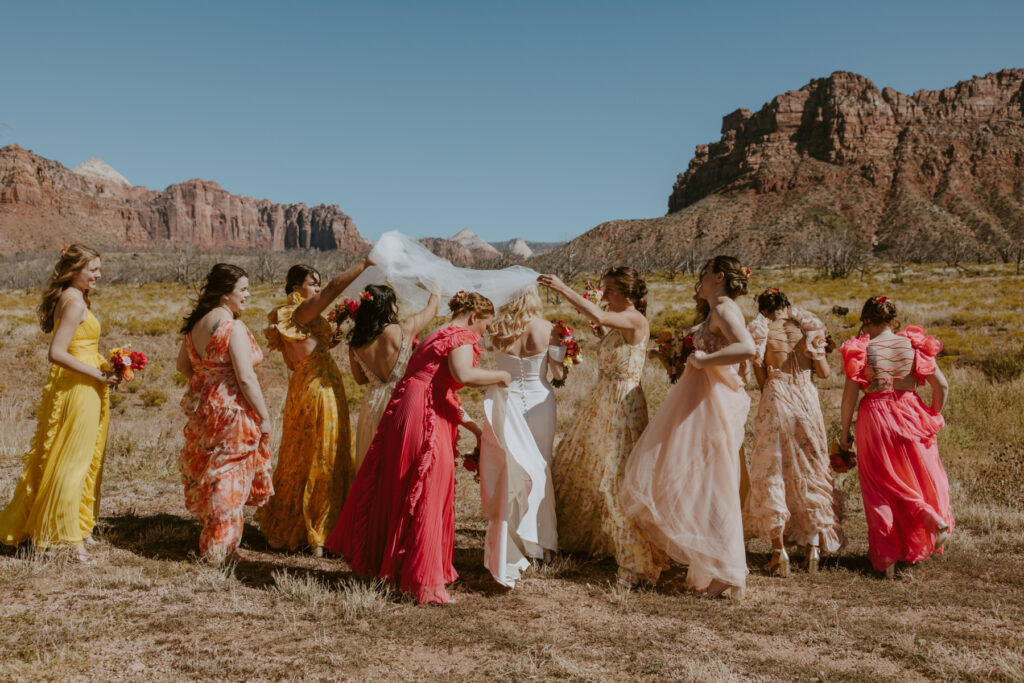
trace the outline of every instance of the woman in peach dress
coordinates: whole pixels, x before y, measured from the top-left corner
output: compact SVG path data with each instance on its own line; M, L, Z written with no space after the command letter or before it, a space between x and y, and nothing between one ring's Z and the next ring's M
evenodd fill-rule
M741 365L754 356L755 348L735 299L747 292L749 273L734 257L719 256L705 263L697 285L698 325L693 332L695 350L687 361L683 375L667 395L653 421L635 445L626 464L621 494L625 511L648 534L655 546L677 562L688 565L686 586L710 598L729 591L736 597L742 596L747 572L740 501L740 454L750 402Z
M831 372L825 353L827 331L820 319L805 310L791 305L787 296L775 287L757 296L759 314L748 328L757 347L753 368L762 393L755 422L753 446L750 452L750 489L742 507L746 538L769 538L773 547L772 558L764 570L785 577L789 572L789 558L783 541L805 546L808 573L817 573L821 549L833 553L839 549L843 539L836 508L836 497L831 475L825 427L819 399L811 374L827 379Z
M179 462L185 493L186 508L203 523L198 547L203 557L215 563L236 558L243 529L243 506L263 506L273 492L270 467L269 437L271 422L254 368L263 360L262 351L244 323L237 319L249 298L248 279L244 270L231 264L216 264L208 275L196 306L186 318L182 330L184 334L176 366L188 379L188 387L181 403L188 419L184 429L185 443Z
M919 326L909 326L896 332L896 305L886 297L872 297L865 302L861 315L863 334L846 341L841 348L846 379L841 411L842 427L840 446L850 448L850 431L855 409L857 413L856 436L858 472L868 526L869 555L874 568L894 578L896 562L916 563L942 551L955 523L950 508L947 477L938 455L936 434L945 425L941 412L948 395L948 383L934 360L942 343ZM914 390L927 382L932 388L931 405L926 405ZM865 394L856 407L861 390Z

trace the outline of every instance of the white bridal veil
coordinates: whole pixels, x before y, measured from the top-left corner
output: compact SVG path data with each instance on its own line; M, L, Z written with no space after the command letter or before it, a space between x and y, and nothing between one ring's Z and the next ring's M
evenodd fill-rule
M395 291L400 305L406 310L419 310L426 306L430 291L438 291L442 297L441 314L448 313L447 298L460 291L475 291L490 299L496 308L508 302L525 289L535 284L539 273L521 266L514 266L498 270L480 270L456 267L446 260L438 257L417 241L397 231L390 231L381 235L368 256L376 265L365 270L342 294L347 297L356 298L361 290L372 284L390 284Z

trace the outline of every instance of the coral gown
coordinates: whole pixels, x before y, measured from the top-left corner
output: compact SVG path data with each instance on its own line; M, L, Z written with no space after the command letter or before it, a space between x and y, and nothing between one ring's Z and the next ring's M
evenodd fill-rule
M952 530L954 521L950 508L947 477L938 455L936 434L945 425L942 415L923 402L916 392L893 390L894 382L901 378L890 376L874 364L895 349L890 343L871 340L867 334L846 340L841 349L846 376L862 385L865 392L858 409L855 436L858 456L857 465L868 527L869 555L874 567L881 572L897 561L913 563L928 558L934 551L937 530L930 513L937 514ZM936 371L935 356L942 348L941 342L918 326L908 326L896 334L909 340L915 357L910 372L921 386Z
M291 315L304 298L294 292L289 295L287 304L277 307L268 314L270 325L264 332L272 349L283 350L285 343L316 337L323 344L319 349L292 367L284 409L281 442L273 478L274 495L256 514L256 519L270 546L294 551L305 545L315 549L323 546L330 526L337 518L355 471L355 465L351 450L351 431L342 375L328 349L334 332L322 315L306 325L295 322Z
M729 585L736 598L742 596L747 572L740 501L740 453L750 401L738 364L695 368L688 363L682 376L666 396L655 417L633 449L626 466L622 492L624 509L651 538L654 544L678 562L689 565L685 584L696 591L706 591L714 579ZM729 344L725 338L711 332L707 319L692 334L696 349L712 353Z
M187 509L201 520L200 551L206 557L215 561L223 560L240 544L243 528L243 506L262 506L273 493L268 439L261 437L260 419L241 392L229 354L229 341L233 327L244 323L234 320L218 324L207 345L205 359L200 358L193 345L191 332L185 336L185 341L193 372L181 404L188 420L184 429L185 443L179 462ZM262 352L247 329L254 365L262 361Z
M620 578L631 582L637 579L655 582L668 564L668 558L652 544L648 537L625 511L620 496L626 462L633 447L648 423L647 403L640 382L646 358L646 341L629 346L619 330L611 330L597 346L598 377L589 399L580 411L570 431L557 446L553 470L559 545L564 550L589 553L597 557L614 557L618 565Z
M450 351L465 344L473 345L474 365L480 352L476 344L480 335L462 327L450 325L438 329L420 344L410 360L405 376L397 384L335 527L325 547L343 557L356 574L383 579L422 603L448 603L451 598L445 586L459 577L452 563L455 531L454 502L457 429L462 420L461 400L456 392L461 387L450 374L447 361Z
M38 423L30 450L23 459L24 467L10 503L0 514L0 543L17 545L28 539L37 547L77 543L92 535L98 516L102 462L107 438L109 413L107 384L52 364L37 413ZM100 324L90 310L74 333L68 348L70 354L90 367L105 368L107 364L98 351Z

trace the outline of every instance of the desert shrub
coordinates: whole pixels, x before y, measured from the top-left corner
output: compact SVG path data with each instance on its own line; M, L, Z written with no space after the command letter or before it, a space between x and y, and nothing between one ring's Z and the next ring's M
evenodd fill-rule
M651 335L653 339L660 333L666 331L673 333L675 335L686 333L694 325L695 312L694 308L685 312L680 312L670 309L664 309L650 319Z
M114 322L114 328L124 333L133 335L156 336L175 333L181 324L181 317L167 316L144 318L132 317Z
M167 395L162 391L153 389L155 390L148 390L140 394L140 399L144 407L158 407L167 401Z
M188 381L188 379L185 375L180 372L175 372L171 378L174 385L178 387L182 387L186 385Z
M125 394L115 391L111 391L109 394L109 405L111 411L116 411L123 414L124 410L122 406L125 399Z
M1015 379L1024 373L1024 347L1016 349L999 350L989 354L973 363L977 367L991 380L1001 382Z

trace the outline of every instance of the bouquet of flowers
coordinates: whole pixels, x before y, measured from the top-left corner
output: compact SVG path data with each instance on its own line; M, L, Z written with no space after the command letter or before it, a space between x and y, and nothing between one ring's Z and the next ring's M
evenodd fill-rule
M109 365L114 372L125 381L131 381L134 377L136 372L140 372L144 370L148 361L147 356L142 352L130 350L130 345L113 349L110 353L108 360Z
M358 310L361 302L356 300L346 298L339 303L335 305L327 315L327 320L337 328L341 326L345 321L353 318ZM368 300L372 297L368 292L364 292L361 296L361 300Z
M856 454L853 450L848 450L842 449L838 442L833 442L830 447L829 456L830 454L830 463L833 470L837 473L846 473L857 465Z
M578 342L575 341L573 329L562 320L558 320L555 324L554 329L559 338L560 343L567 348L565 358L561 361L567 373L573 366L581 363L582 361L580 348ZM565 383L565 379L553 379L551 384L555 387L562 387Z
M462 454L462 462L465 469L473 474L476 481L479 481L479 470L480 448L476 447L473 451Z
M584 290L583 297L596 305L601 306L604 300L604 292L599 286L587 280L584 285ZM596 323L588 319L588 323L596 336L601 337L604 335L604 330ZM577 314L582 312L577 309Z
M671 384L675 383L682 374L689 355L694 351L695 347L692 335L674 335L668 331L664 331L657 338L657 351L664 360Z

